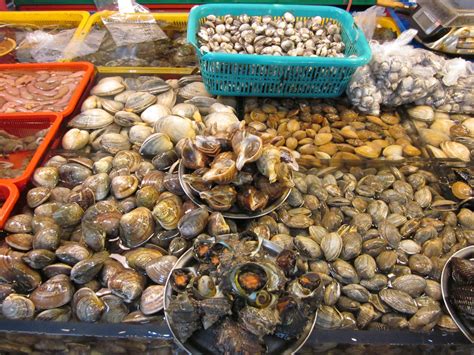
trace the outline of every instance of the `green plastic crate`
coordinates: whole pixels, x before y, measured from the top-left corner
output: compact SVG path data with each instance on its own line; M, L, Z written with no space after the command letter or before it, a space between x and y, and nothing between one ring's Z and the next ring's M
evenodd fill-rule
M363 33L355 24L351 15L347 12L336 7L272 4L273 5L255 4L208 4L192 8L189 17L187 39L196 49L200 64L203 81L208 92L217 95L284 97L313 97L326 98L340 96L344 91L352 75L357 68L369 62L371 55L370 47ZM208 15L223 16L227 14L236 15L247 14L251 16L260 16L269 15L273 17L281 17L287 10L297 18L320 16L325 20L336 20L341 26L342 30L341 34L345 47L345 57L336 58L326 57L302 57L201 52L197 39L197 35L200 25Z

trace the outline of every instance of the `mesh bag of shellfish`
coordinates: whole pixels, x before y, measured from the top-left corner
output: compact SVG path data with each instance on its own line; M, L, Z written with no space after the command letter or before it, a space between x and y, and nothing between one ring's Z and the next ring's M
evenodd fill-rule
M351 79L346 92L351 102L364 112L377 115L381 112L381 106L392 107L413 103L431 105L444 111L469 113L474 112L472 88L474 84L473 64L460 59L447 60L436 54L426 50L412 47L409 43L416 34L416 30L407 30L399 38L393 41L380 44L374 41L370 43L373 54L371 62L367 65L358 69Z
M132 0L95 0L98 10L111 10L115 12L109 16L102 16L102 20L105 26L110 33L114 41L118 45L132 45L138 43L163 39L167 39L167 36L149 11L144 7Z

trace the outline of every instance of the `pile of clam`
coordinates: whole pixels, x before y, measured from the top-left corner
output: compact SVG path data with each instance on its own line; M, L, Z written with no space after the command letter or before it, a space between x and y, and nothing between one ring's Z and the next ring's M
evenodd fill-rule
M280 342L297 339L302 336L309 321L314 318L318 303L318 298L322 297L323 287L320 277L314 273L305 273L296 278L284 262L285 252L276 255L275 251L265 247L255 234L245 232L240 234L231 234L214 237L204 234L195 239L193 246L193 260L182 267L173 269L170 276L170 287L174 290L165 311L174 333L183 344L197 331L201 331L199 335L194 335L194 342L203 337L202 329L213 336L218 341L207 345L210 353L264 353L266 349L264 337L277 337Z
M245 107L245 120L251 128L268 136L276 146L284 146L299 153L299 162L304 165L309 165L321 159L345 159L349 160L372 159L382 159L397 160L421 156L421 151L415 145L397 114L389 112L383 113L380 117L360 114L343 104L318 100L280 100L251 98L246 100Z
M154 155L154 149L149 147L159 140L162 146L160 134L166 134L174 145L183 137L194 137L198 125L201 121L201 114L208 114L211 106L218 102L205 89L200 76L189 76L176 80L164 80L158 77L150 76L141 76L131 78L113 77L106 77L100 80L91 90L92 95L85 100L82 106L81 113L73 118L68 125L73 128L64 135L62 143L64 149L77 151L86 148L84 152L95 151L104 151L113 155L121 150L138 149L142 148L141 153L147 156ZM219 118L215 115L210 117L210 126ZM233 99L227 99L231 103Z
M424 142L428 150L434 157L443 159L447 158L456 159L467 162L471 160L471 153L474 149L474 117L468 115L458 114L452 114L436 111L431 106L416 106L411 108L407 109L407 114L413 121L421 138Z
M185 201L177 175L156 170L151 162L144 160L136 151L121 151L115 155L95 158L54 156L35 172L32 181L35 186L27 192L25 210L7 221L4 229L8 234L0 251L0 274L2 285L3 316L9 319L69 320L73 319L89 322L148 322L155 319L153 315L163 308L163 288L169 272L180 255L191 245L189 241L208 227L209 215L207 211ZM217 221L209 220L211 230Z
M32 178L33 188L27 191L25 211L10 218L4 228L8 235L2 248L1 267L3 314L8 319L42 319L65 320L74 319L91 322L149 322L163 306L163 287L168 273L178 258L190 245L190 241L208 227L212 230L223 221L187 201L177 174L165 171L177 159L173 144L187 137L194 137L199 127L209 125L209 131L222 129L222 116L212 112L226 106L218 103L205 92L198 77L188 77L175 81L164 81L155 77L121 78L103 78L92 90L93 95L85 100L82 112L70 121L72 128L63 137L64 154L51 157L42 167L36 169ZM175 104L177 100L189 102ZM201 112L206 115L202 123Z
M220 17L209 15L205 18L197 34L201 51L230 53L272 55L276 56L339 57L344 57L345 45L342 39L342 31L339 23L330 19L324 19L319 16L308 18L296 18L291 12L285 12L282 17L263 16L250 16L246 14L237 16L227 15Z
M244 211L250 213L263 210L274 201L282 197L293 186L291 171L299 169L292 153L269 144L264 145L262 138L251 133L240 124L229 134L217 136L198 136L194 139L188 138L181 140L177 148L182 158L182 163L187 170L182 177L196 195L215 211Z
M430 331L434 326L454 332L458 328L442 307L440 278L443 267L450 255L463 247L474 244L474 212L467 209L455 210L457 202L444 199L436 187L437 178L431 172L412 165L398 167L366 168L337 168L313 169L294 173L295 187L283 207L271 214L251 222L249 229L259 236L270 240L286 250L286 265L293 265L296 275L310 271L318 274L325 285L324 294L317 318L317 326L328 329L344 328L355 329L398 329L407 328L413 331Z

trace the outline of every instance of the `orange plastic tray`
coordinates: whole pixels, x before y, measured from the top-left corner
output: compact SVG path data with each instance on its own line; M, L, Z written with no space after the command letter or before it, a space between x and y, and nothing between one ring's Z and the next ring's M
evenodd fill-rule
M33 135L37 132L49 127L49 130L41 143L33 154L26 152L17 152L8 154L4 157L0 157L0 161L6 161L12 163L15 168L20 168L27 160L28 162L21 175L17 177L9 179L0 179L0 184L7 183L13 183L21 190L25 187L36 168L53 140L56 136L62 122L62 118L59 114L51 113L18 113L13 120L11 117L0 116L0 130L4 130L11 134L22 137Z
M88 62L75 62L71 63L67 62L61 62L59 63L39 63L5 64L0 65L0 71L9 70L29 70L33 71L42 70L69 71L83 71L85 72L83 77L79 83L68 104L62 112L54 112L54 114L58 114L63 118L72 114L88 84L94 75L94 65ZM18 117L23 115L23 113L2 113L1 117ZM37 114L38 112L33 113Z
M9 183L5 183L1 182L0 185L0 201L3 201L3 205L0 209L0 229L2 229L5 223L8 219L10 214L14 207L19 197L19 192L17 188L14 184Z

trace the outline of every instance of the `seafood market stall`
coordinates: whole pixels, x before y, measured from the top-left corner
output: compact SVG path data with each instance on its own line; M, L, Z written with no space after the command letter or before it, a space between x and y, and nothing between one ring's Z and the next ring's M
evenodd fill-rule
M34 31L58 40L68 30L61 48L47 45L47 51L18 46L20 37L31 32L26 21L19 37L6 19L3 41L13 40L0 71L0 352L5 353L239 353L295 353L414 352L472 353L474 288L474 169L471 159L474 149L474 77L472 63L411 46L412 31L401 32L373 8L353 16L340 8L324 6L223 4L197 6L188 13L151 13L133 1L133 14L102 7L75 30L41 25Z

